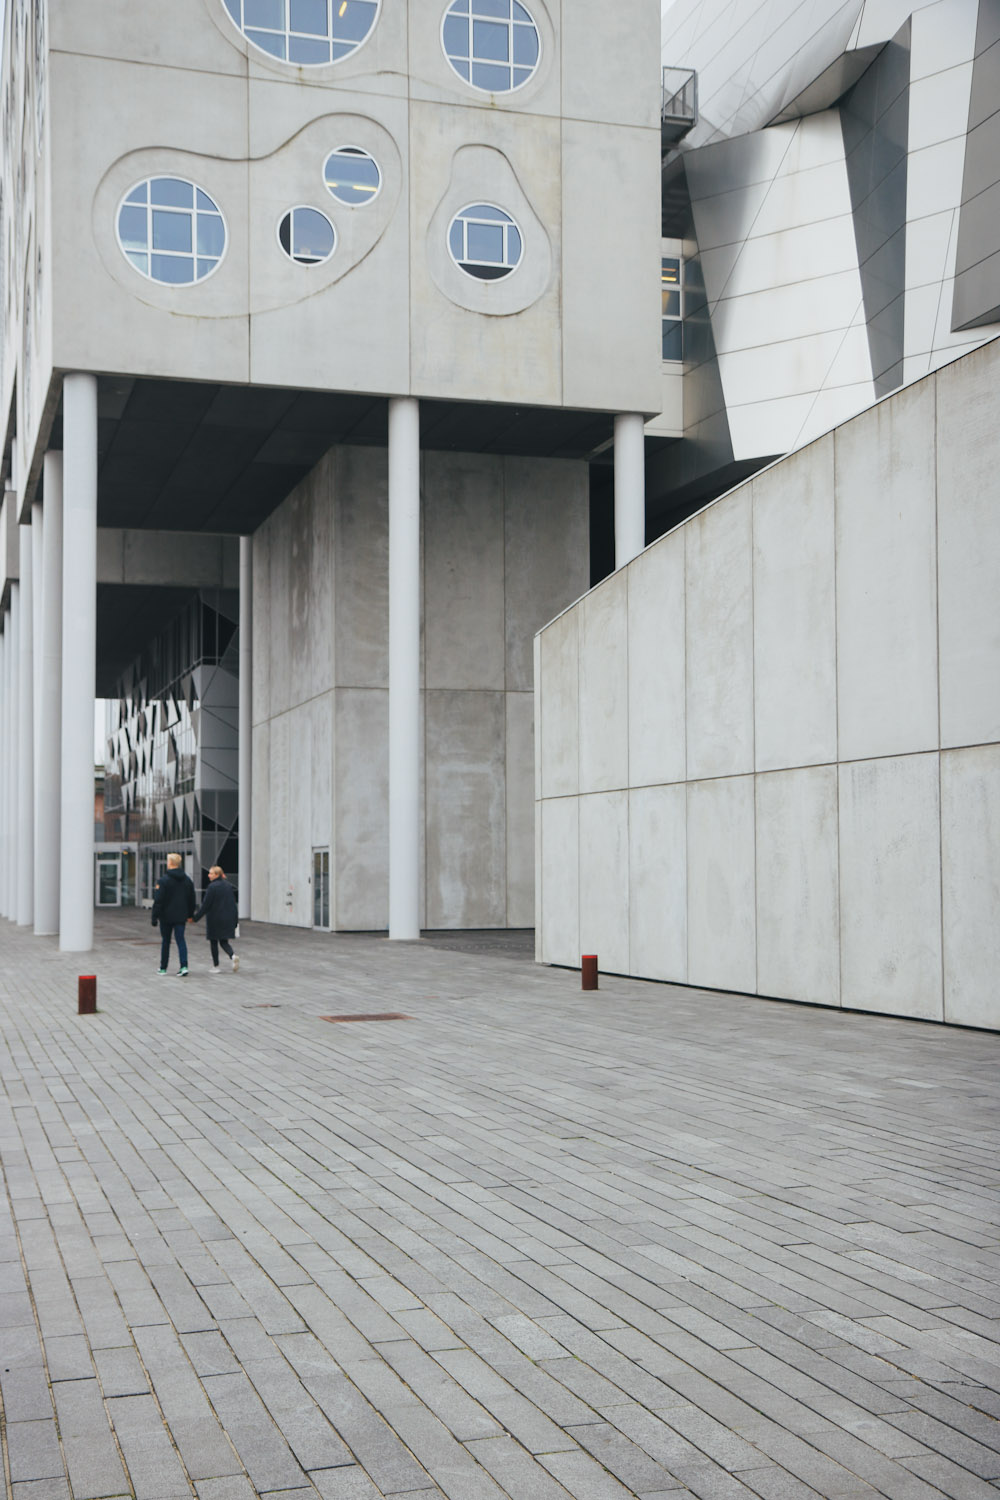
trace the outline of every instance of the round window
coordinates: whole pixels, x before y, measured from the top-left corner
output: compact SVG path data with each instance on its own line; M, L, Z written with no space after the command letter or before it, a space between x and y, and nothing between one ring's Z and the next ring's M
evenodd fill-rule
M336 233L330 220L321 212L308 206L296 206L285 214L278 227L278 238L281 248L288 257L299 264L312 265L324 262L333 254L336 242Z
M443 47L450 64L459 77L473 86L487 92L509 92L523 85L534 73L539 60L540 46L538 29L528 10L517 0L453 0L444 17L442 32Z
M255 46L274 57L298 65L315 66L337 62L353 53L367 38L376 22L380 0L223 0L226 10L243 35Z
M138 184L126 196L118 209L117 232L120 248L133 267L150 280L167 285L191 284L205 279L215 271L225 254L227 239L226 225L221 211L207 193L189 180L171 177L156 177Z
M457 265L470 276L482 280L497 280L511 274L520 262L522 254L522 236L513 217L493 205L476 204L467 207L457 214L450 225L448 239L450 252Z
M352 146L342 146L330 154L324 165L324 180L331 195L339 202L353 206L371 202L377 194L381 185L380 169L372 156L360 148Z

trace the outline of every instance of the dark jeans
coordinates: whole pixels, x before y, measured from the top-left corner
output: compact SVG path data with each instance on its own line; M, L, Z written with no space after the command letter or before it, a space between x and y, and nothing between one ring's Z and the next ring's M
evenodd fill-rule
M231 958L233 957L233 950L228 939L218 939L210 938L209 941L213 967L218 967L219 963L219 947Z
M184 923L174 924L162 921L159 923L161 934L161 945L160 968L167 969L169 959L171 936L175 939L177 945L180 968L185 968L189 965Z

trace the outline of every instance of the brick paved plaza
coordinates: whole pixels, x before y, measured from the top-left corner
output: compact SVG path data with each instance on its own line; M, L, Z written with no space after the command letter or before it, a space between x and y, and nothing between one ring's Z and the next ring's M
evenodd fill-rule
M730 1499L997 1497L1000 1486L997 1036L613 979L582 996L577 973L534 967L523 939L412 944L253 927L241 944L243 971L211 978L199 928L188 981L156 977L157 949L145 912L102 915L93 962L59 955L55 943L0 926L3 1212L0 1228L0 1334L6 1480L14 1500L136 1496L138 1500L279 1499L619 1500L625 1496ZM76 974L98 973L100 1014L76 1017ZM413 1019L332 1025L322 1016L389 1011Z

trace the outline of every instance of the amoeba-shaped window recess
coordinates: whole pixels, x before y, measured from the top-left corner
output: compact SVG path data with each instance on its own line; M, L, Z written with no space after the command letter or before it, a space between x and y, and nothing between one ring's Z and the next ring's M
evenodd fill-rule
M540 50L539 34L532 16L518 0L453 0L443 20L442 39L445 54L457 75L478 89L489 92L510 92L527 82L537 67Z
M127 194L118 211L117 234L120 247L132 266L149 280L168 285L184 285L204 280L216 270L225 253L227 238L226 224L221 211L207 193L189 180L171 177L155 177L140 183Z
M480 203L468 206L456 214L450 225L448 239L450 252L455 262L466 274L481 280L499 280L515 270L522 257L522 238L519 228L512 217L495 206Z
M380 0L222 0L231 19L251 43L274 57L293 64L316 66L339 61L354 52L367 38L376 22Z

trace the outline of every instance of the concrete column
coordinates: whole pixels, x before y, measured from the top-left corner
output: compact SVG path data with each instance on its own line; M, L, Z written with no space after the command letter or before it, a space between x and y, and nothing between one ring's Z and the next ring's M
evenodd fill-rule
M396 397L389 400L388 447L389 481L389 938L406 941L419 938L420 851L420 635L421 613L420 566L420 484L419 403L414 397Z
M620 568L641 552L645 545L645 483L644 420L640 414L618 414L614 420L614 459L615 567Z
M13 922L17 921L19 856L18 841L19 828L18 805L19 767L19 698L20 590L17 581L10 584L10 596L7 630L9 634L7 657L7 753L8 763L6 783L7 803L7 869L5 899L5 915Z
M53 935L59 932L61 753L63 495L63 453L52 451L45 453L43 471L44 519L41 538L39 668L38 734L35 773L36 839L35 848L35 935Z
M20 926L31 926L33 922L34 900L34 791L33 637L34 615L33 590L33 539L30 525L19 527L20 555L20 622L18 733L18 778L17 801L18 825L17 921Z
M93 947L94 899L94 716L96 659L97 424L97 379L90 374L67 374L63 381L64 486L63 525L63 619L59 945L62 951L85 952Z
M252 572L253 538L243 535L240 539L239 628L240 634L239 669L239 758L238 813L239 825L238 917L249 921L251 914L252 846L252 631L253 625Z

